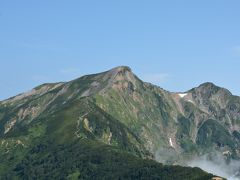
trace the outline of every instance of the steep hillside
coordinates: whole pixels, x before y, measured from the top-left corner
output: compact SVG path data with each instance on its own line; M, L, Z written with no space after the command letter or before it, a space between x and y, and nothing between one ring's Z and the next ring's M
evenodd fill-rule
M143 160L112 146L108 146L98 142L89 140L78 140L78 141L55 146L43 141L39 144L31 149L27 155L10 171L4 174L1 179L162 179L171 180L176 179L183 180L187 179L192 180L209 180L214 176L204 172L198 168L185 168L178 166L164 166L152 160Z
M232 95L228 90L218 87L211 83L206 83L185 93L171 93L151 84L142 82L133 74L129 68L125 67L120 67L111 71L118 71L107 90L98 92L94 97L98 106L108 113L115 117L120 121L127 126L139 137L144 141L145 146L151 153L155 154L160 152L164 149L172 150L175 154L183 153L187 155L198 153L203 153L214 149L223 153L229 152L228 155L234 158L239 158L239 145L240 102L240 98ZM212 131L208 132L206 128ZM208 142L206 145L205 138Z
M60 153L72 153L73 157L79 158L79 163L83 161L76 152L76 147L81 146L87 140L96 143L96 146L102 144L109 148L118 149L118 153L131 153L127 155L138 162L151 162L137 159L139 157L146 159L155 159L167 164L177 164L196 155L205 153L214 150L220 152L229 159L238 159L240 155L240 98L232 95L228 90L218 87L211 83L206 83L184 93L173 93L151 84L142 81L127 67L122 66L102 73L84 76L75 80L64 83L44 84L35 88L29 92L18 95L4 101L0 102L0 157L2 161L0 168L0 173L7 177L14 172L14 176L24 177L29 174L33 176L39 173L37 169L32 172L24 172L31 164L44 170L48 164L59 171L58 166L54 159L60 158L58 162L65 162L67 158ZM76 172L88 177L90 172L83 173L82 165L74 164ZM124 171L122 173L127 176L130 172ZM63 172L66 176L71 171ZM55 154L58 148L63 149ZM157 168L160 168L161 164L156 164Z

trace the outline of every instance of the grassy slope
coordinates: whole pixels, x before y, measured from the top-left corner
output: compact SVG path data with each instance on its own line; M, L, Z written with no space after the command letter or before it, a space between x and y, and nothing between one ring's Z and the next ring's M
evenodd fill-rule
M117 120L94 105L92 101L87 98L84 98L74 101L52 114L46 113L31 123L26 127L22 127L8 134L9 135L1 140L8 141L8 145L2 146L1 151L0 179L59 179L60 177L63 179L177 179L209 179L213 176L198 169L186 168L176 166L164 166L152 160L144 160L138 157L143 154L147 153L141 145L141 140L136 137L128 128ZM107 142L110 131L112 134L111 141ZM88 128L84 123L84 119L88 119ZM16 145L19 139L24 145ZM81 137L77 138L75 132L78 132ZM108 143L112 145L110 146L102 143ZM85 112L90 112L82 117ZM77 120L80 120L78 125Z
M189 180L193 179L206 180L213 178L212 174L208 174L197 168L185 168L178 166L164 166L151 160L144 160L122 151L117 148L111 147L95 141L81 140L76 142L55 146L48 143L44 143L33 148L23 160L16 167L12 172L6 174L1 178L18 179L167 179Z

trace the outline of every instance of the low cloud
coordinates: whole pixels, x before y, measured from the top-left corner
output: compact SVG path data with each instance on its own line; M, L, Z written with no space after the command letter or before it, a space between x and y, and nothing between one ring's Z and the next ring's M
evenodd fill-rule
M218 153L213 153L215 154L209 154L199 157L197 157L187 163L188 166L194 167L198 167L202 169L207 172L226 178L229 180L239 180L240 172L240 161L232 160L227 160L222 154Z

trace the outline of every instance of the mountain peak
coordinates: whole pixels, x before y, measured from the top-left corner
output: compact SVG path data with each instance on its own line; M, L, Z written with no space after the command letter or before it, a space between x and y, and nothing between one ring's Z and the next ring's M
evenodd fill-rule
M111 72L118 73L122 73L123 74L127 72L132 72L131 68L127 66L119 66L117 67L116 67L110 70Z
M108 71L108 73L112 78L113 79L117 81L126 80L130 80L134 78L134 75L130 67L126 66L119 66L117 67L116 67Z
M199 86L195 88L197 90L201 92L205 92L203 93L210 92L216 92L221 89L220 87L211 82L206 82L199 85Z
M218 93L221 96L219 97L229 96L227 95L232 95L230 91L226 89L216 85L214 83L210 82L205 82L207 83L204 83L193 89L196 91L200 93L205 96L209 97L210 95Z
M210 91L219 91L219 90L227 92L229 94L230 94L232 93L228 90L224 88L214 84L215 83L209 82L205 82L207 83L204 83L200 85L195 89L200 89L205 90L203 89Z
M213 87L218 88L220 88L218 86L211 82L206 82L201 84L200 84L199 88L202 87L211 88L215 88Z
M113 88L118 89L124 90L129 89L130 85L132 88L132 89L136 88L137 77L135 76L130 67L126 66L119 66L112 69L107 72L107 76L110 77L109 86L110 84Z

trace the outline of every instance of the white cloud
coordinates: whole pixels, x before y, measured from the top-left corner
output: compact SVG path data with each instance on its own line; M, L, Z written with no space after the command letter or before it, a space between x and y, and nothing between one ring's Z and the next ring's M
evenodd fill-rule
M169 79L170 75L166 73L153 73L149 74L144 74L142 77L142 78L144 81L152 83L158 85L164 82L168 79Z

